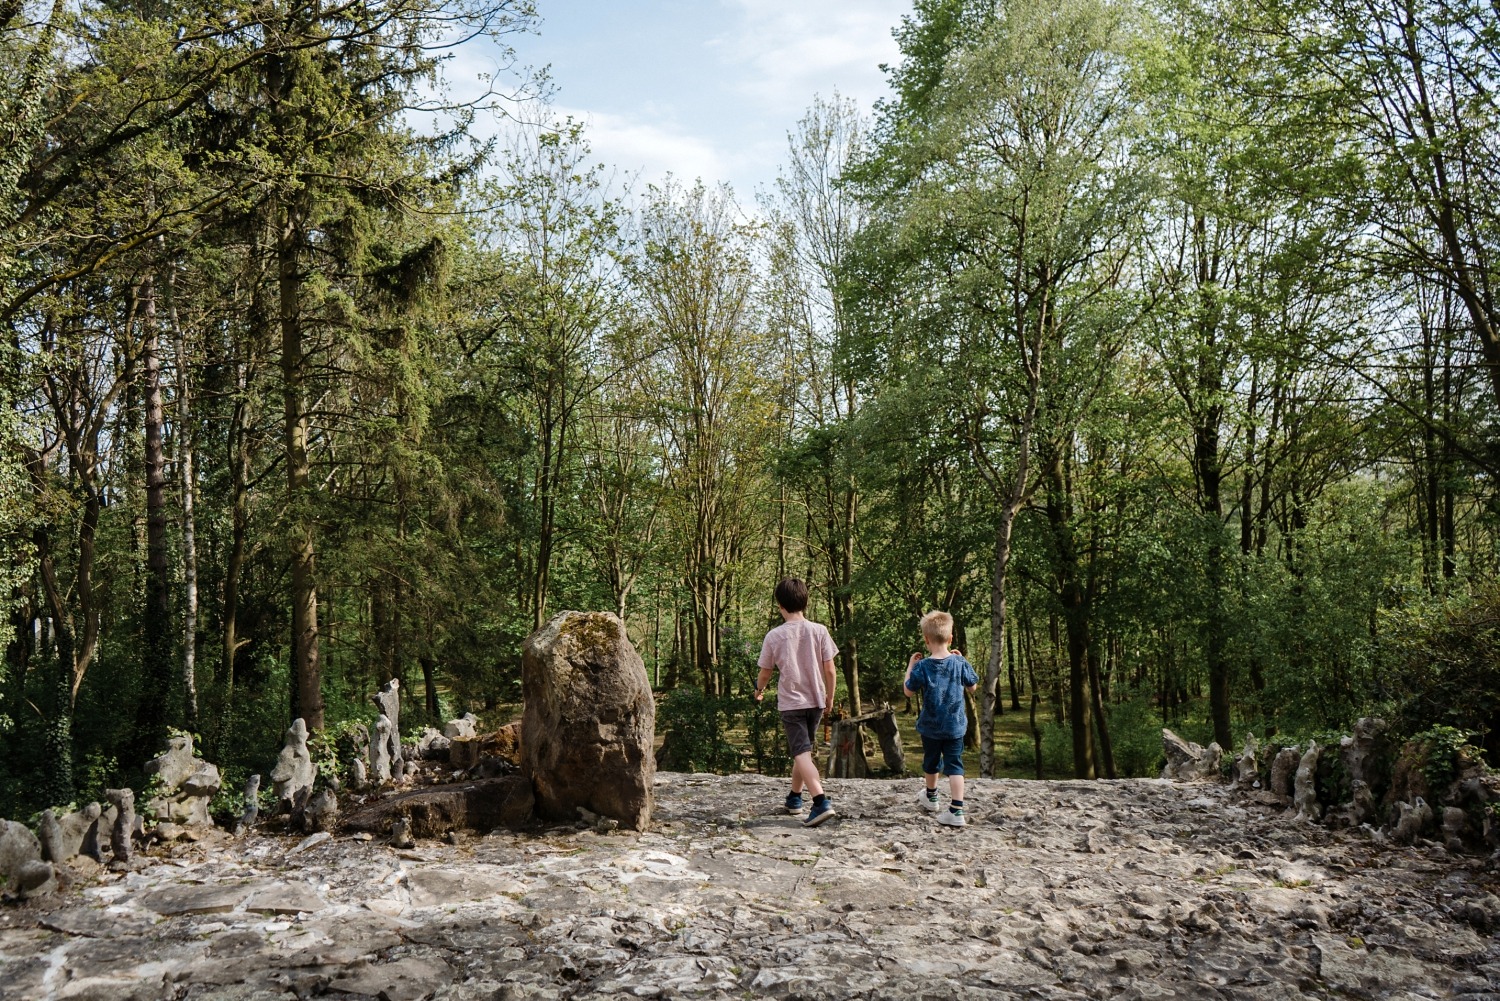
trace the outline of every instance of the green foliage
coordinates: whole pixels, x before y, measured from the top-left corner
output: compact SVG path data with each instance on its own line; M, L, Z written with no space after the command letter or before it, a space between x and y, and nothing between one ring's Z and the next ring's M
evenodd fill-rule
M1160 716L1147 699L1138 697L1108 706L1108 721L1118 773L1121 777L1158 777L1165 763L1162 747Z
M1412 736L1412 740L1422 747L1423 757L1423 771L1428 787L1435 795L1439 795L1451 785L1470 756L1477 752L1469 742L1476 736L1475 732L1439 725Z
M668 693L657 709L657 729L666 734L663 753L665 766L678 770L725 773L741 771L744 765L741 749L729 740L729 732L735 721L737 705L734 699L713 696L692 688L681 688Z

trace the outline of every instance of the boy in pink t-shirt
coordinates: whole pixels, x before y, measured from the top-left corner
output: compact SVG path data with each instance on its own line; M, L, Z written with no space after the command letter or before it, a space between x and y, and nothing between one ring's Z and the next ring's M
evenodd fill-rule
M789 754L792 758L792 789L785 802L788 813L801 814L803 788L813 797L812 807L802 824L815 827L836 815L829 798L824 794L812 753L814 737L823 712L832 708L837 683L833 660L838 650L825 626L804 618L809 596L807 585L800 579L786 578L777 585L774 597L784 622L767 633L758 661L759 671L755 691L756 701L761 701L774 671L779 669L778 706L786 734Z

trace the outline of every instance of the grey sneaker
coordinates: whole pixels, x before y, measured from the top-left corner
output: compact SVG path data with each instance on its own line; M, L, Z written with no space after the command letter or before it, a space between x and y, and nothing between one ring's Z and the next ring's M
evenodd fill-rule
M950 806L937 816L937 822L942 825L958 827L965 826L967 822L964 807L954 808Z
M940 807L935 790L930 791L925 789L919 791L918 800L919 807L927 812L936 813Z

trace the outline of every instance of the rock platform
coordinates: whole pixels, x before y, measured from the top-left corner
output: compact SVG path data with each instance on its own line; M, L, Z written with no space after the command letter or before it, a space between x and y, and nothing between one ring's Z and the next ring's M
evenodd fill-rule
M780 810L786 780L751 775L726 777L659 773L654 822L646 833L556 826L393 849L377 840L251 836L230 843L160 845L123 874L93 868L52 899L0 907L0 997L248 1001L299 998L471 1001L578 998L712 998L1083 999L1500 998L1500 901L1492 892L1500 881L1486 859L1451 855L1437 843L1395 848L1362 831L1333 831L1244 804L1223 787L1144 780L1082 783L971 780L969 828L943 829L915 807L918 780L829 782L841 819L810 831Z

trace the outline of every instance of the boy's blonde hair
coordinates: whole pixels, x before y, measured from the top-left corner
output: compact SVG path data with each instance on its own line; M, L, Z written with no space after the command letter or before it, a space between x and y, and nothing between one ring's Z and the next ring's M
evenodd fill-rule
M935 641L952 642L954 629L954 621L950 613L934 610L924 615L920 621L920 627L924 638Z

